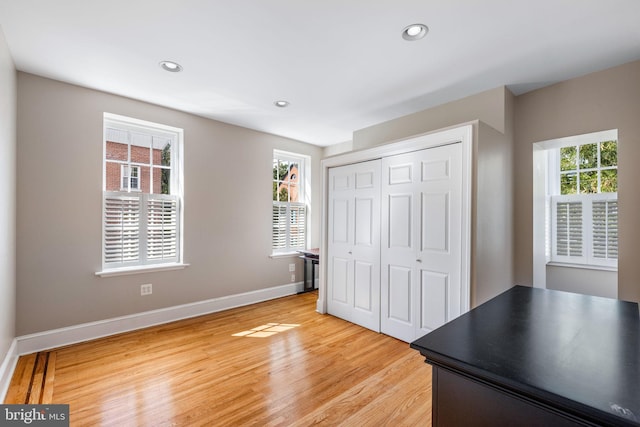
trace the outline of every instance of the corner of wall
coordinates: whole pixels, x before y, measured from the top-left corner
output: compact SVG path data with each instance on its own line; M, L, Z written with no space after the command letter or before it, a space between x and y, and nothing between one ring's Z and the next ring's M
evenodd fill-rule
M475 224L473 249L474 253L473 260L474 264L473 303L476 306L514 286L513 249L514 242L513 209L514 202L513 169L513 139L510 135L500 132L483 122L479 122L477 148L475 163Z
M17 93L16 70L3 33L0 27L0 85L8 96L0 97L0 194L2 198L0 205L0 360L0 397L5 393L14 365L16 322L16 161L17 139L16 133Z
M19 356L17 352L17 339L14 337L6 354L6 356L0 359L0 403L4 402L16 367Z
M332 156L342 154L353 150L353 141L346 141L344 142L324 147L322 153L322 158L326 158Z

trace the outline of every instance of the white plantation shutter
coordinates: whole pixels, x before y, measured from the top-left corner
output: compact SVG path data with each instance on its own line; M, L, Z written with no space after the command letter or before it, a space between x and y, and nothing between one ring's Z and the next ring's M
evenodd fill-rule
M618 258L618 204L617 200L601 200L599 201L593 201L592 206L593 257L605 260L613 260Z
M179 220L178 215L179 211L178 196L119 192L104 192L104 221L103 225L104 255L104 262L106 267L115 268L133 265L153 264L178 261L178 247L179 241L178 228Z
M273 202L272 231L272 248L274 252L290 252L299 249L304 249L306 246L306 207L304 203Z
M578 257L582 257L583 254L582 249L583 244L582 227L582 202L557 202L556 207L556 241L557 255L561 256Z
M282 250L286 250L287 246L287 203L279 202L273 202L272 227L272 247L274 251Z
M104 259L105 265L112 266L125 264L139 261L141 202L139 196L135 195L132 196L126 193L116 193L104 192L104 249Z
M304 249L306 245L306 208L304 204L300 203L289 203L289 221L290 249Z
M147 210L147 260L152 260L177 261L178 229L178 198L175 196L151 194L145 195L147 200L146 204Z
M551 200L552 206L553 241L552 260L556 262L613 267L617 266L618 250L618 208L617 193L597 193L591 194L552 196Z

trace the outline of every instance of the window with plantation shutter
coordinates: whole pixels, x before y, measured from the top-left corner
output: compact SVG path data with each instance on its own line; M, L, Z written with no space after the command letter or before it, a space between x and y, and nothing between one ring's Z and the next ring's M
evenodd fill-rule
M308 160L305 156L275 150L273 158L273 179L272 184L273 196L272 219L272 250L273 254L294 252L306 248L307 242L308 192L305 192L306 184L306 172Z
M104 134L103 235L103 273L118 270L169 264L181 262L180 232L181 216L180 150L182 142L182 130L105 113Z
M576 145L570 145L550 150L550 164L555 166L550 167L551 209L551 217L550 225L552 241L551 261L566 264L575 264L579 266L616 267L618 255L618 212L617 189L617 140L596 141Z

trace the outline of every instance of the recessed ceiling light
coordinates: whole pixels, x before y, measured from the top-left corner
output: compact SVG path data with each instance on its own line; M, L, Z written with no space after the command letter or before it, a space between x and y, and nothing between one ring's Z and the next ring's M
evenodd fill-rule
M413 41L421 39L427 34L429 30L427 26L423 24L413 24L408 26L403 29L402 34L403 39L409 41Z
M284 108L288 106L289 106L289 102L284 100L279 100L274 102L274 105L280 108Z
M171 61L162 61L158 64L165 70L171 72L179 72L183 70L182 66L175 62Z

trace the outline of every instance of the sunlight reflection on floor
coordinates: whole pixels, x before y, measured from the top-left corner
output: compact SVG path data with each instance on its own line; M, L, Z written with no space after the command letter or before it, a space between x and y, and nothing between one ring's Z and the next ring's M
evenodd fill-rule
M296 327L301 326L298 324L267 323L267 324L256 327L249 330L237 333L231 336L244 337L255 337L262 338L271 336L281 332L287 331Z

